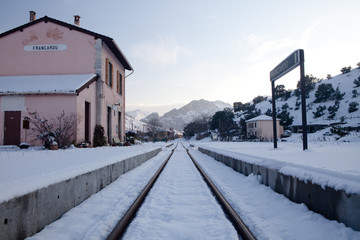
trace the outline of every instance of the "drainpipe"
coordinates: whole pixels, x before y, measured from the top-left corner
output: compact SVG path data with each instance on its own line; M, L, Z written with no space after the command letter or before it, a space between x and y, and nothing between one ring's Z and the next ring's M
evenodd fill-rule
M134 72L133 68L129 74L125 76L125 79L129 76L133 74Z

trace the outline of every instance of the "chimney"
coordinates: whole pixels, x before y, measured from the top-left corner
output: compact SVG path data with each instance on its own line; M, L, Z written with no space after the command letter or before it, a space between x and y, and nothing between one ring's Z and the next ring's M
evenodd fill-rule
M80 26L80 16L79 15L75 15L74 18L74 24L78 26Z
M34 11L30 11L30 22L34 21L35 19L36 21L36 12Z

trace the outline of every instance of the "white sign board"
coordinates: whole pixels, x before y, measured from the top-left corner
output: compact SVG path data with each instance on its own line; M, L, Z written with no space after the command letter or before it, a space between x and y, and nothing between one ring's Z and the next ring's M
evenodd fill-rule
M25 45L24 47L24 51L40 52L49 51L60 51L65 50L67 49L67 45L63 44L39 44L37 45Z

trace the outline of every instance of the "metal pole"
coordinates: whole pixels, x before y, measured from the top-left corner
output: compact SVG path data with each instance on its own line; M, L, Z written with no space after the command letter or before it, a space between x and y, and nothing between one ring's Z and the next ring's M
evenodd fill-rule
M300 50L300 70L301 80L300 78L301 86L301 93L302 113L302 119L303 139L303 150L309 149L308 148L307 129L306 107L306 92L305 87L304 60L304 51L302 50Z
M272 109L273 125L273 134L274 148L277 148L277 129L276 124L277 126L276 117L276 110L275 93L275 81L271 81L272 93Z

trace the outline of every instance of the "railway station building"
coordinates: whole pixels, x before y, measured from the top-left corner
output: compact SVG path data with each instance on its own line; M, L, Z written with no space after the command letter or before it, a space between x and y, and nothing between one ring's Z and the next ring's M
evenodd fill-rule
M94 135L94 129L97 124L103 126L108 143L112 144L114 140L125 142L125 77L133 72L133 68L115 41L111 38L85 29L80 27L80 16L74 16L74 25L45 16L35 20L35 13L30 11L30 22L0 34L0 145L18 145L24 141L33 145L41 145L32 132L28 120L31 112L35 112L46 119L54 119L63 113L70 114L76 114L80 120L77 125L77 131L74 141L75 145L84 142L91 143Z

